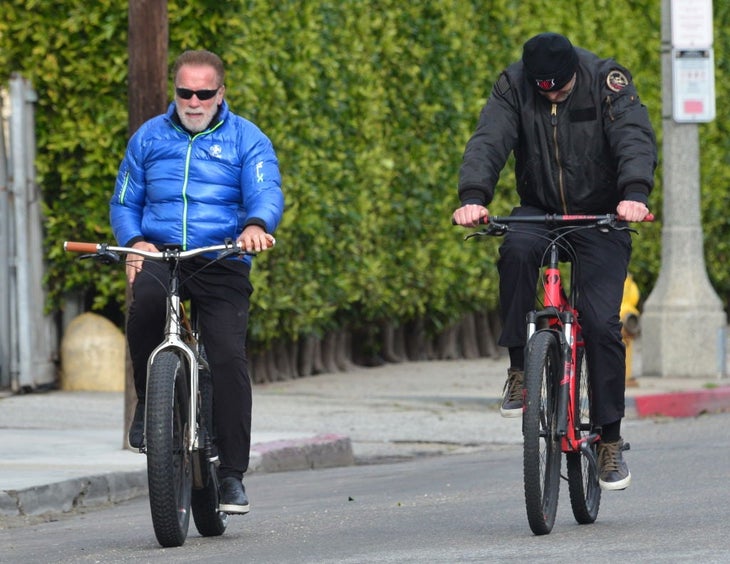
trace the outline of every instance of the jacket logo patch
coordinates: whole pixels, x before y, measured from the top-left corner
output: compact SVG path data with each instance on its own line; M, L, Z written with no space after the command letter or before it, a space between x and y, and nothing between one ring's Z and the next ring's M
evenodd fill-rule
M210 147L209 152L210 156L216 158L220 158L222 154L222 148L220 145L216 144Z
M256 176L257 182L262 182L264 181L263 170L262 172L263 166L263 161L260 161L256 163Z
M629 81L623 72L613 69L608 75L606 80L608 88L614 92L618 92L624 88L629 85Z

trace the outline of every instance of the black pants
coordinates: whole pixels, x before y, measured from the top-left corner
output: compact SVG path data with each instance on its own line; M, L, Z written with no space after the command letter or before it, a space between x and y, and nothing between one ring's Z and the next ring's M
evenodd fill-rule
M240 478L248 468L251 434L252 392L246 353L246 340L250 294L254 291L248 278L249 266L239 261L227 260L219 262L197 272L207 261L202 258L185 261L182 265L181 299L190 299L196 309L203 342L209 361L213 384L214 422L220 459L219 474L221 478L231 476ZM133 286L133 300L128 315L127 336L134 373L135 387L138 399L144 401L146 391L147 361L152 351L163 339L167 274L168 268L164 263L144 261L142 272L138 273ZM194 271L196 276L188 278Z
M631 235L625 231L602 232L595 229L586 229L570 234L567 238L578 255L577 273L578 307L585 342L593 396L594 422L603 425L618 421L625 415L625 349L622 339L619 313L631 250ZM548 229L544 225L520 224L514 232L508 232L501 246L498 267L500 278L500 303L503 328L499 343L503 347L524 347L526 339L526 314L535 307L537 280L547 243L544 239L531 234L544 232ZM541 215L545 212L535 208L521 207L514 210L512 215Z

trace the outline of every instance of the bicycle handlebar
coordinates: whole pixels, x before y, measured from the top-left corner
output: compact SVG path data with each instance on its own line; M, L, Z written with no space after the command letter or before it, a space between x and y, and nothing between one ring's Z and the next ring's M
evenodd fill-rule
M620 220L616 214L543 214L545 215L523 216L488 216L480 218L479 223L481 225L497 224L506 225L512 223L529 223L553 225L581 225L594 224L598 226L604 226L611 227L616 223L625 220ZM655 218L654 214L649 213L641 222L653 222ZM453 219L452 217L452 225L457 225Z
M484 224L495 223L501 224L518 223L535 223L544 224L567 225L595 224L599 226L610 226L618 222L623 221L615 214L543 214L545 215L527 216L489 216L479 222ZM654 219L654 215L649 213L641 222L652 222Z
M254 255L255 254L244 250L240 242L232 242L193 249L183 251L175 249L168 249L161 251L149 251L137 249L132 247L114 246L103 243L80 242L72 241L64 241L64 250L68 252L73 252L93 254L117 253L124 254L135 254L151 260L165 261L172 257L180 259L186 259L208 253L227 251L232 251L233 253Z

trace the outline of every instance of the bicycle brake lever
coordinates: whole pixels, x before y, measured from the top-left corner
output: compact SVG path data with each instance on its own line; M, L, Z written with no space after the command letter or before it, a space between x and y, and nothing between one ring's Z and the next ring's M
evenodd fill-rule
M117 253L113 251L105 250L100 250L100 252L81 255L77 258L80 260L87 259L93 259L98 261L105 265L112 265L119 264L121 260L121 256Z
M237 248L232 248L222 251L220 251L217 258L220 260L227 258L227 257L240 254L242 252Z
M465 235L465 240L473 237L480 236L502 236L509 230L507 225L503 224L489 223L486 228L472 233L466 236Z
M487 228L488 234L496 236L502 236L509 230L509 226L506 224L494 223L490 223Z
M622 231L630 231L631 233L638 234L638 231L628 225L618 225L618 221L615 219L605 219L600 221L595 224L597 229L602 232L608 232L609 230Z

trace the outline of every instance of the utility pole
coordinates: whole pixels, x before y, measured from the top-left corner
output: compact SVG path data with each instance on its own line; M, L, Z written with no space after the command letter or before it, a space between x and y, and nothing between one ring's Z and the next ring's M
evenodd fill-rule
M134 0L129 2L128 13L128 131L130 137L146 120L165 112L168 101L167 89L168 67L168 23L167 0ZM128 350L125 365L125 402L123 444L128 447L127 431L133 416L136 399L131 361ZM128 285L126 293L126 304L130 304L132 300L131 290Z
M663 162L664 182L662 244L662 264L656 285L646 301L642 317L642 373L646 376L715 378L725 376L725 347L727 320L720 300L710 283L705 267L700 209L700 163L698 123L714 120L714 79L712 41L712 0L662 0L662 62Z

